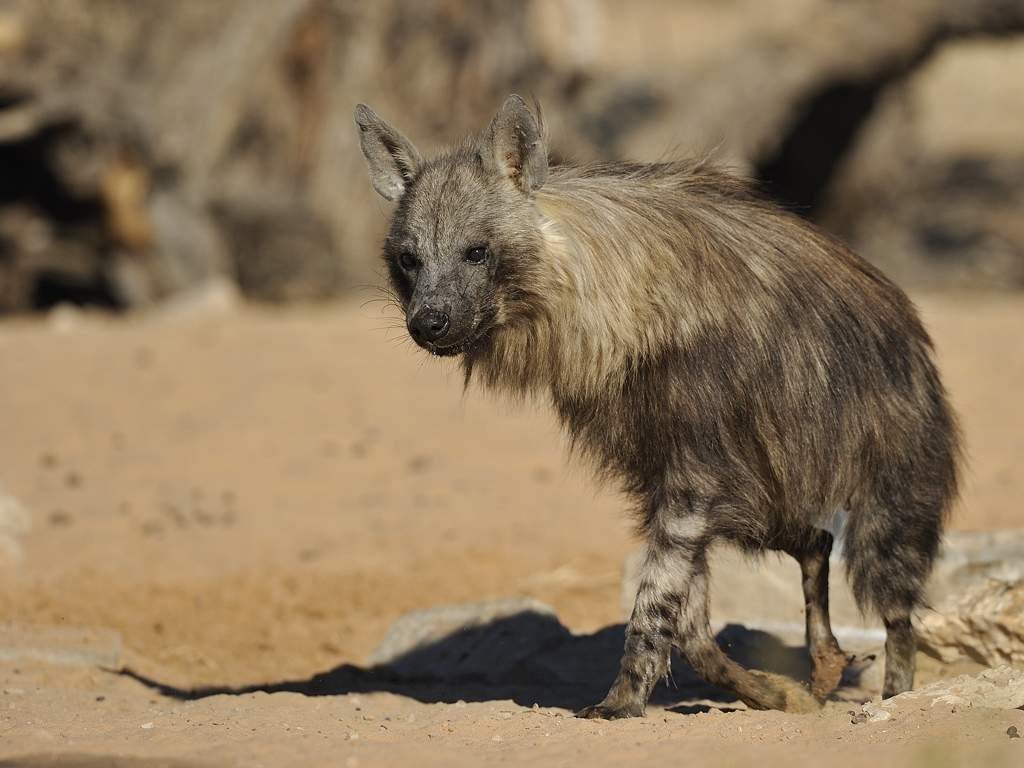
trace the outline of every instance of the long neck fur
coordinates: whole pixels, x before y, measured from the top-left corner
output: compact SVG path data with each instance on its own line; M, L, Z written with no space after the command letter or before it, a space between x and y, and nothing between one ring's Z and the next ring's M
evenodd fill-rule
M726 323L762 334L766 324L757 322L769 296L755 288L766 283L775 290L783 283L783 254L772 251L771 232L758 236L758 219L774 227L776 239L798 235L802 225L779 226L779 216L753 196L745 183L699 162L625 165L558 168L534 198L542 246L539 256L520 270L518 305L501 308L510 319L495 332L487 349L469 362L488 385L522 394L549 388L558 396L586 396L620 383L635 366L688 339Z

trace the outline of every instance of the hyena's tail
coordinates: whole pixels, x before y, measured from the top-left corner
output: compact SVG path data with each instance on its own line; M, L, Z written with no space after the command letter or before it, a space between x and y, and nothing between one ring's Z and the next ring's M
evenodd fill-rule
M885 696L912 688L915 644L911 621L914 611L923 604L927 581L939 550L944 526L957 493L959 450L958 431L942 392L939 388L922 417L918 435L904 438L907 443L899 453L890 442L884 454L888 457L887 466L873 467L870 493L852 503L844 537L844 554L854 595L862 610L876 612L887 628Z

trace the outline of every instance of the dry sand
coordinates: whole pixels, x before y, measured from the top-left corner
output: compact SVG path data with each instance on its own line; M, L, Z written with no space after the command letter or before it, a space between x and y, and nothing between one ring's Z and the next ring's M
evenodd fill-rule
M568 463L552 418L535 408L510 406L473 391L464 395L457 370L414 351L375 309L349 305L282 312L249 309L181 318L120 321L77 315L0 324L0 484L31 516L28 531L8 533L17 546L0 547L0 620L18 628L85 628L102 646L104 628L123 636L123 660L140 674L175 688L257 686L305 678L347 662L362 663L395 617L411 608L512 595L531 595L551 604L574 631L592 630L620 620L618 586L621 560L634 544L620 498L596 487L585 469ZM1021 765L1024 739L1008 739L1007 726L1024 731L1024 711L911 711L884 723L853 725L843 703L809 716L737 711L720 705L700 714L655 709L644 720L610 723L577 721L562 707L530 709L527 702L433 703L391 693L312 695L260 692L178 700L130 678L95 668L0 658L0 757L61 753L176 758L213 765L614 764L666 757L696 765L805 764ZM1019 499L1024 495L1024 416L1019 399L1024 386L1024 299L1013 296L944 296L919 299L938 346L942 368L965 427L972 465L954 527L974 529L1020 525Z

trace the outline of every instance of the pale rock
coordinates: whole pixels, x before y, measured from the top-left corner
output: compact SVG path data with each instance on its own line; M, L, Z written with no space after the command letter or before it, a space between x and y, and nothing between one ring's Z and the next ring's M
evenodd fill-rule
M936 611L926 614L919 620L916 630L921 650L948 664L965 657L989 666L996 666L1001 664L1024 665L1024 580L1009 581L989 579L970 587L960 595L951 598Z
M977 675L963 675L934 682L917 689L906 692L881 702L880 708L891 711L905 705L920 708L923 703L930 707L947 706L954 708L970 708L975 707L999 709L1015 709L1024 707L1024 671L1007 666L985 670Z
M872 723L877 722L882 722L892 718L892 713L874 702L866 702L862 707L862 711L866 717L866 722Z
M32 627L10 624L0 624L0 661L20 661L29 660L52 664L94 666L112 670L120 669L122 658L122 642L120 634L113 630L96 628Z

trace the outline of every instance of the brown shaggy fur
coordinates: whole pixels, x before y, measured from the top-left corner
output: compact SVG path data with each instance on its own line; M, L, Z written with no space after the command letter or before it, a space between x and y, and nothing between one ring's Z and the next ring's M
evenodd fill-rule
M708 626L706 549L713 540L726 540L752 552L780 549L802 565L814 693L821 699L836 685L844 658L828 624L827 588L832 536L822 529L840 509L846 512L844 556L858 602L880 614L888 629L885 696L912 686L914 640L909 618L919 603L957 487L958 431L932 358L931 342L906 294L837 240L758 197L746 182L701 161L548 167L543 122L517 97L510 97L484 133L439 157L425 162L409 141L362 105L355 116L375 188L398 204L383 251L415 341L437 355L461 355L467 378L501 391L550 398L575 447L635 497L648 550L619 676L605 700L580 714L599 718L641 715L654 682L664 674L672 644L706 680L732 688L752 707L806 708L808 696L772 677L740 668L717 648Z

